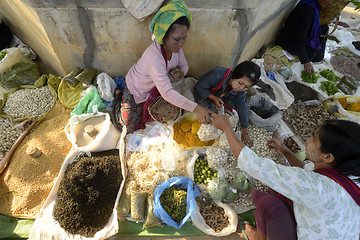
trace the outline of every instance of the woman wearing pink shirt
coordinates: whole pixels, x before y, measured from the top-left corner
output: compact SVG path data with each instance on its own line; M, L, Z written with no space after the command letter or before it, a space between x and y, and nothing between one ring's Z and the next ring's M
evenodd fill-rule
M187 35L187 31L191 22L191 15L184 2L179 0L169 2L165 7L161 8L149 25L150 31L154 34L155 40L145 51L140 59L131 67L126 76L126 86L124 90L120 106L115 106L121 108L118 114L115 115L115 120L122 126L126 125L128 133L144 127L144 123L152 121L151 117L147 114L147 108L152 101L159 95L172 104L187 111L196 113L200 123L210 123L210 110L188 99L173 89L169 76L169 74L176 73L177 77L183 77L188 71L188 64L182 51L182 47L186 40Z

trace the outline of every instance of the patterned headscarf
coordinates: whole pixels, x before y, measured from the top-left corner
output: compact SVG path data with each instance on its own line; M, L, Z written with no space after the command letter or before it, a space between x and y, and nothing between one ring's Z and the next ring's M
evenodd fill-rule
M167 31L173 22L174 22L179 18L183 16L187 17L190 25L192 18L192 17L190 12L185 3L181 0L175 0L170 2L166 5L160 9L151 21L149 25L149 30L153 33L155 37L155 41L159 44L163 44L163 39Z

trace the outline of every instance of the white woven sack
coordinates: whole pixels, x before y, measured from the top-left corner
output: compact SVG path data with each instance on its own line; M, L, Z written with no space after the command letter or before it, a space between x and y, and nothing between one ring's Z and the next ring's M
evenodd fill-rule
M53 211L57 195L58 189L63 178L65 171L69 165L73 162L75 158L80 152L73 149L69 152L65 159L61 169L53 187L39 213L30 231L29 238L31 240L46 239L69 240L88 240L107 239L118 232L117 207L126 179L126 166L123 155L124 155L124 138L126 134L126 129L122 135L118 146L115 147L119 149L120 162L123 180L118 191L114 205L113 211L105 227L99 231L92 237L87 237L76 234L76 235L67 233L53 217Z
M131 0L122 0L122 2L125 8L136 18L142 22L145 18L154 13L158 10L164 1L165 0L135 0L137 1Z
M75 115L71 117L68 123L65 128L65 133L68 139L72 144L73 148L79 151L86 152L96 152L110 150L116 147L121 134L115 127L111 122L109 114L101 112L86 114L79 115ZM87 145L81 147L77 145L77 138L75 129L77 124L82 122L90 118L98 117L100 116L104 116L105 120L104 124L101 130L93 140Z
M238 217L236 213L230 206L219 201L213 200L218 206L224 209L225 213L228 217L229 225L218 233L214 231L211 227L207 225L204 219L200 213L199 205L196 201L196 207L194 212L191 218L193 225L194 225L200 230L206 234L218 237L227 236L235 232L237 228L238 222Z

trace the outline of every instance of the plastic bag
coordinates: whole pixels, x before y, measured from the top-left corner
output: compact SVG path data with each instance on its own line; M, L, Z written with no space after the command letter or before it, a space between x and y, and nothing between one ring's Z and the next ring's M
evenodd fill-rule
M195 153L190 159L186 165L186 167L187 173L191 180L194 181L194 172L196 160L200 157L201 154ZM217 171L217 176L220 177L225 177L226 175L225 170L222 168L215 168L213 169Z
M160 185L155 188L154 195L154 214L160 218L164 222L168 225L178 229L180 229L183 225L190 217L193 213L195 209L196 203L195 197L199 195L199 191L197 187L191 180L189 177L175 177L166 181ZM174 185L180 185L180 189L187 189L187 206L186 210L187 212L185 216L180 223L175 222L162 207L160 201L160 197L164 190Z
M9 48L1 50L4 51L7 53L1 60L0 63L0 72L1 74L18 62L19 62L22 57L22 56L21 52L19 48L13 47L15 48Z
M108 113L99 112L97 113L85 114L72 116L69 121L69 122L65 128L65 133L68 139L72 144L73 148L85 152L91 152L104 151L112 149L116 147L121 134L114 126L111 122L110 117ZM93 138L87 137L85 129L87 125L82 123L92 118L101 118L102 121L98 123L99 127L97 130L98 133ZM86 146L83 142L87 142Z
M215 204L224 209L226 217L227 215L228 217L229 225L221 230L220 232L215 232L211 227L207 225L203 217L200 212L200 208L199 203L196 203L196 208L193 215L191 217L192 223L200 230L206 234L218 237L228 236L236 231L238 223L238 217L236 213L230 206L219 201L214 200Z
M102 101L97 91L97 90L93 87L87 89L87 94L81 98L81 99L75 107L73 111L71 112L71 116L84 114L87 113L95 113L104 110L106 107Z
M162 224L161 220L154 214L153 209L154 211L154 206L153 202L154 202L153 196L149 196L147 200L147 211L145 220L143 224L143 228L156 227L160 227Z
M114 99L114 92L117 86L115 82L108 74L104 73L100 73L96 78L98 92L99 92L101 98L107 101L113 101Z
M219 147L209 147L206 151L206 153L208 164L210 167L215 169L222 168L227 164L228 154L227 152Z
M96 70L90 67L89 67L85 69L75 77L75 79L81 82L87 86L90 86L92 84L94 77L95 79L96 74Z
M82 72L82 71L83 70L78 67L75 68L69 73L64 77L63 76L63 80L72 88L74 88L78 85L79 81L75 77Z
M249 120L254 124L267 130L268 131L275 131L278 126L278 121L282 118L282 114L281 110L274 105L269 101L268 101L263 97L256 95L254 95L250 97L248 104L249 112L248 117L249 115Z
M145 212L147 196L147 193L143 192L131 192L131 218L132 218L137 221L143 221L145 218Z
M128 216L130 214L131 208L131 202L130 195L125 192L127 191L123 191L120 197L120 198L117 209L119 216L118 216L121 220Z
M58 88L58 96L59 100L63 106L73 109L79 102L83 96L81 95L83 91L83 88L81 83L78 83L75 88L71 88L68 83L64 80L61 80L61 81Z
M209 141L217 138L221 135L222 131L222 130L216 128L211 124L201 124L201 125L197 133L198 136L201 141Z
M334 94L334 99L338 108L339 113L349 120L356 122L360 124L360 96L356 96L346 95L338 93Z
M237 172L234 177L232 186L238 190L240 192L248 193L254 186L254 182L253 178L249 175L242 171L237 171Z
M207 189L211 198L215 200L222 201L226 199L230 199L234 192L236 195L236 191L233 187L232 189L231 186L223 177L218 177L214 179L209 181L208 182ZM235 198L234 201L236 198L235 196Z
M34 83L39 77L40 76L37 64L34 62L22 56L20 60L2 73L0 75L0 84L4 87L8 88L12 88L17 87L23 85L33 85ZM5 55L5 57L3 60L7 57Z

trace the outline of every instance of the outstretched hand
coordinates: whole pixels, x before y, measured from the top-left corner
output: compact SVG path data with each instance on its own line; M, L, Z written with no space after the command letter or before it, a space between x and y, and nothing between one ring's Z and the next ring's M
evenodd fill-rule
M225 131L226 128L231 127L229 119L226 115L222 114L212 114L212 119L213 117L212 124L213 126L218 129Z
M288 152L288 148L285 145L285 144L278 140L273 138L272 138L267 141L268 150L272 148L276 150L279 154L284 155L287 150Z
M311 63L309 62L307 63L305 63L304 66L304 70L306 73L313 74L314 73L314 69Z
M197 114L198 120L201 124L210 124L211 122L210 114L214 113L213 112L207 108L204 107L200 105L197 105L197 106L194 110L195 113Z

